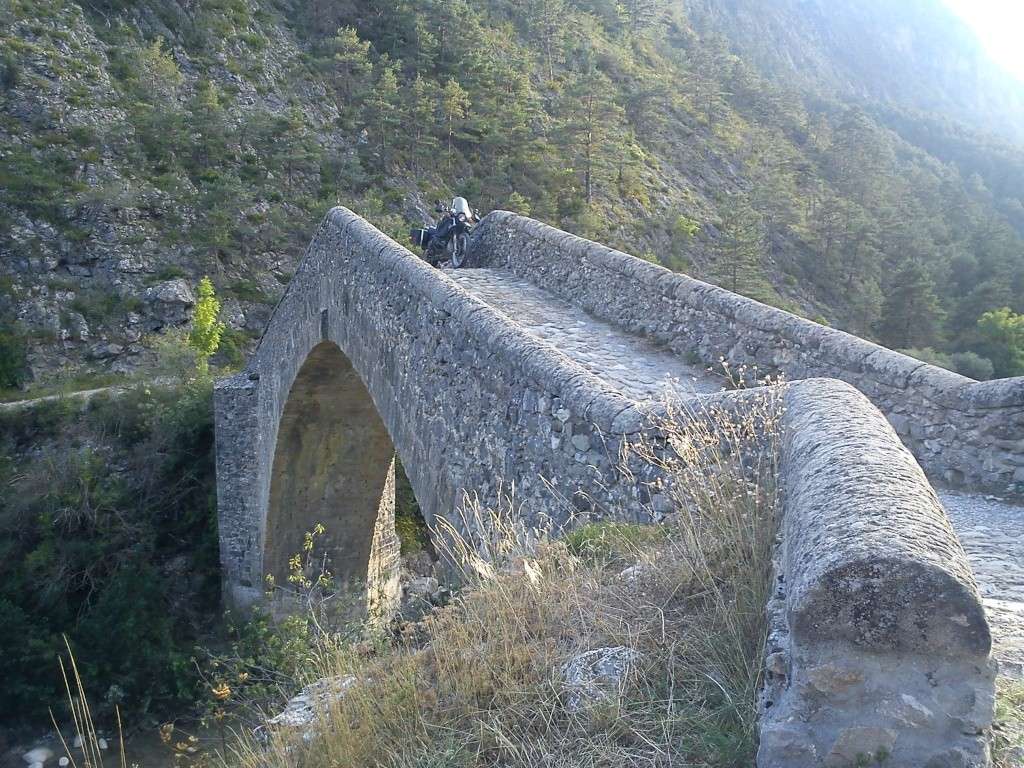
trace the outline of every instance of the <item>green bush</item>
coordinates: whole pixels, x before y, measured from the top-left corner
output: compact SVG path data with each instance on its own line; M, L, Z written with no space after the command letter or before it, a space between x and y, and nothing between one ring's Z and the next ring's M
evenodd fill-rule
M632 523L610 522L598 522L584 525L572 531L565 536L566 545L573 554L597 563L626 563L635 560L635 552L643 546L652 544L665 537L666 529L662 527Z
M914 358L922 362L949 370L955 370L955 366L952 357L945 353L930 347L925 347L921 348L909 348L897 350L902 353Z
M141 302L138 298L130 296L121 296L113 292L99 289L79 292L70 304L70 308L83 316L90 324L96 322L105 322L133 311L137 311L141 306Z
M12 326L0 326L0 389L12 389L21 387L27 377L27 347L24 335Z
M0 86L5 91L13 90L18 84L20 79L20 67L18 61L8 53L0 64Z
M973 352L972 351L954 353L951 358L955 370L962 375L981 381L988 380L994 376L994 366L992 361Z
M191 699L199 680L189 660L198 637L207 633L219 606L211 396L210 381L198 381L182 387L164 389L140 387L118 396L97 396L87 403L61 399L34 409L0 414L0 454L11 458L0 464L0 485L8 489L0 500L0 619L6 629L0 643L0 669L6 694L0 698L0 719L42 721L64 698L55 660L65 634L71 640L87 689L98 692L100 715L117 705L139 714L157 714Z

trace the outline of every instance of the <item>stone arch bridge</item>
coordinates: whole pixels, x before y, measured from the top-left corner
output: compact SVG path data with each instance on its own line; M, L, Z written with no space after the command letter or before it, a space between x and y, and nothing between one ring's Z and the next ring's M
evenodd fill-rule
M386 593L396 585L398 549L394 528L395 457L401 459L426 520L455 518L468 497L493 507L512 494L523 517L561 524L572 518L651 519L664 510L650 473L619 471L623 443L650 430L666 387L693 404L695 414L707 403L743 408L744 393L723 392L723 380L706 370L722 361L786 373L784 429L781 467L784 502L777 567L781 584L769 652L779 654L766 693L774 705L763 716L760 765L816 765L859 727L882 733L894 764L983 765L983 731L992 714L967 703L991 698L990 632L970 565L924 472L948 484L1014 494L1024 489L1024 379L978 383L511 213L493 212L475 229L468 270L437 271L345 208L327 214L245 370L216 385L217 472L221 555L226 600L243 608L259 601L267 574L282 578L306 531L320 520L327 525L332 572ZM856 711L821 706L814 676L839 650L862 690L863 706ZM916 725L885 704L904 694L923 697L923 709L939 713ZM958 753L980 762L952 762Z

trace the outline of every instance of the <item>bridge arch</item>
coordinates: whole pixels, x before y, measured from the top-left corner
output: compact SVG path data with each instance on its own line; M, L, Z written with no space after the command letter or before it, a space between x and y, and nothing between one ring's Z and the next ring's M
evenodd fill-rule
M334 341L322 341L311 349L292 383L278 429L271 475L262 557L264 569L279 584L285 584L290 571L289 559L303 551L305 534L322 522L326 530L317 541L316 554L327 560L314 566L326 568L338 586L364 584L371 589L370 600L392 598L396 587L398 550L394 532L395 498L395 448L370 395L350 361Z
M512 492L527 524L542 520L558 525L573 517L608 516L642 518L648 514L635 478L618 472L623 439L642 428L639 406L554 348L541 341L349 211L336 207L326 216L244 371L216 382L215 399L219 532L224 593L227 603L243 609L263 599L266 574L282 578L287 560L312 522L324 522L340 575L394 586L398 543L394 531L393 456L398 453L427 524L441 516L458 525L467 494L493 508Z

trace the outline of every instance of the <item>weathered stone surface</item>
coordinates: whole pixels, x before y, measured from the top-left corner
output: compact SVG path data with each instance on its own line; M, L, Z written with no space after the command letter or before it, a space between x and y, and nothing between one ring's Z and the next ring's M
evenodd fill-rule
M281 712L266 721L266 725L272 729L284 728L301 730L306 734L311 734L317 719L329 711L331 705L343 698L346 692L357 682L357 678L351 674L340 677L322 679L306 687L297 695L291 698Z
M918 465L881 414L855 388L835 380L809 380L789 385L785 396L781 463L784 505L776 567L779 587L769 608L772 626L765 668L770 669L763 696L762 732L773 734L781 727L797 743L799 731L819 758L791 757L786 750L772 750L774 736L763 739L757 763L762 768L853 765L885 754L884 766L915 768L954 752L965 756L970 767L987 765L987 729L991 726L995 669L990 659L991 635L969 563L942 507ZM776 674L780 652L789 660L785 675Z
M391 521L394 501L384 482L391 456L398 452L428 523L440 516L460 525L460 510L468 494L492 508L511 492L531 523L561 524L573 517L616 517L651 520L650 505L637 502L636 480L618 470L621 436L642 428L643 419L622 416L684 374L692 374L685 391L694 392L696 373L663 348L591 318L577 309L527 293L515 298L502 278L434 270L350 212L339 208L328 214L268 326L258 350L242 373L218 382L215 394L221 551L227 599L242 606L260 599L268 572L282 582L289 557L300 550L302 534L317 522L326 524L332 572L351 581L397 585L397 546ZM577 335L557 335L557 327L590 325ZM580 353L585 335L594 337L585 354ZM629 365L638 373L639 382L632 381Z
M574 656L565 663L561 670L562 681L567 690L566 709L571 712L577 712L595 704L608 701L618 695L626 677L633 665L640 659L640 655L636 650L623 646L616 646L591 650Z
M886 415L892 417L903 440L930 475L971 488L1024 496L1024 485L1014 472L1024 458L1024 377L979 383L924 363L843 332L823 326L566 233L509 212L497 211L485 217L472 236L471 257L482 266L502 266L623 329L642 333L682 354L696 354L707 366L716 367L723 358L734 368L757 365L762 373L780 372L791 380L818 377L839 378L859 388ZM999 461L986 463L990 431L1010 424L1009 443L992 451ZM924 427L955 427L948 444L926 440Z

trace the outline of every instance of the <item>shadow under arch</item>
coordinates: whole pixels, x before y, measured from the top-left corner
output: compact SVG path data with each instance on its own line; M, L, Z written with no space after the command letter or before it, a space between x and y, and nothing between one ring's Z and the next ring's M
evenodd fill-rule
M312 348L291 386L278 430L271 475L263 554L263 569L280 585L287 584L290 558L303 552L305 534L321 522L327 530L316 548L327 556L325 566L338 586L366 585L369 610L392 604L398 595L399 545L395 530L395 448L371 396L351 362L334 342L324 341Z

